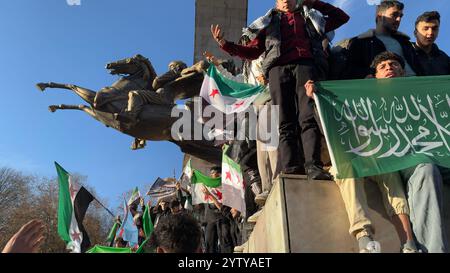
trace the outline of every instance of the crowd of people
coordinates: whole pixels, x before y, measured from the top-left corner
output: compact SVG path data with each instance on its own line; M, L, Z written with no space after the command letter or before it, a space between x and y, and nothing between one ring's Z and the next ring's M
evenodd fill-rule
M154 229L149 242L156 252L192 252L223 253L242 252L249 235L278 175L289 174L305 175L311 180L334 180L338 186L347 211L350 227L349 232L357 240L360 253L371 253L379 251L368 209L363 183L367 180L375 181L379 185L387 213L391 218L401 242L399 248L402 253L433 252L449 252L447 236L443 218L443 185L450 180L450 170L431 164L422 164L398 172L363 178L335 179L336 166L324 166L321 156L322 137L321 128L314 104L315 82L331 79L357 79L372 78L381 79L398 77L450 75L450 58L435 43L439 33L441 19L438 11L427 11L417 17L414 34L416 41L411 43L409 36L400 32L399 28L404 14L404 3L392 0L383 1L376 7L375 28L349 39L335 47L330 46L334 31L348 22L350 18L342 9L318 0L276 0L276 7L246 28L240 41L236 43L226 40L220 25L211 26L211 33L220 48L231 55L241 57L244 62L241 76L236 78L236 71L227 70L226 64L208 53L204 54L218 69L223 75L235 80L267 86L264 99L258 105L278 105L280 110L279 125L279 147L271 150L263 149L264 143L258 140L233 141L230 155L241 167L245 175L246 182L245 200L247 209L245 213L223 205L205 186L202 192L211 198L212 203L196 205L190 210L183 207L191 193L177 184L177 197L171 201L161 200L149 210ZM139 245L146 240L143 229L142 219L145 206L142 198L140 204L135 204L130 208L139 231ZM15 238L7 245L6 252L14 252L14 245L21 241L29 246L28 250L34 250L41 239L39 231L34 231L33 235L20 240ZM221 167L213 167L209 173L213 179L221 176ZM32 229L40 229L39 223L28 223L19 233ZM120 237L113 242L116 247L124 247L128 244Z
M306 174L310 180L335 180L340 190L348 215L350 226L349 233L358 240L360 252L376 252L380 249L374 238L374 230L368 214L368 207L363 185L364 180L375 180L380 187L385 207L396 229L401 242L400 251L404 253L427 252L448 252L448 242L443 219L443 183L450 181L449 170L432 164L422 164L398 172L364 178L333 179L336 173L336 165L326 171L320 155L321 149L321 131L319 119L315 109L313 95L316 90L314 82L332 79L336 80L374 78L379 79L399 77L450 75L450 58L435 43L439 33L441 19L438 11L425 12L416 18L414 35L417 41L411 42L409 36L400 32L399 28L404 14L404 4L399 1L382 1L376 8L375 28L331 47L330 42L333 32L348 21L349 17L343 10L318 0L276 0L276 7L250 25L238 43L226 40L220 26L211 26L211 32L219 47L230 55L242 58L244 62L243 81L267 85L270 96L263 104L278 105L280 110L279 129L279 146L274 155L260 149L256 146L258 163L256 177L260 174L260 181L250 179L251 189L259 202L264 203L275 177L280 174ZM226 76L226 71L211 54L206 55ZM247 170L253 168L242 163Z

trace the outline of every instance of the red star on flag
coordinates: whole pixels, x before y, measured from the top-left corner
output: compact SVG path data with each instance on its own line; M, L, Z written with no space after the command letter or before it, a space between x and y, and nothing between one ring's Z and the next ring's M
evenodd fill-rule
M213 97L214 100L215 96L216 95L220 95L218 89L213 89L210 95L208 95Z
M73 241L80 241L81 238L80 237L81 234L76 232L72 232L74 233L71 233L71 238L72 236Z
M244 104L244 101L241 101L241 102L234 104L235 108L236 109L240 107Z
M216 195L218 200L222 200L222 193L221 192L217 190L213 190L214 194Z
M231 182L231 174L228 170L226 173L226 180L230 180Z

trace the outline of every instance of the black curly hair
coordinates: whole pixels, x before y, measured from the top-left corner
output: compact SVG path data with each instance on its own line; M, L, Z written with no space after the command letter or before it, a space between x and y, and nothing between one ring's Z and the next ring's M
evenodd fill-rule
M150 244L154 248L158 247L169 253L196 253L200 247L201 233L201 229L197 221L191 215L185 214L170 214L160 219L157 226L151 235Z

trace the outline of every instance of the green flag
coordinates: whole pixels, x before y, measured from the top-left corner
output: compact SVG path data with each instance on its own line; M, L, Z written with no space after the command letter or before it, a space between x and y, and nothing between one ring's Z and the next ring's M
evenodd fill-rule
M149 238L154 229L150 214L150 204L148 204L145 208L144 214L143 217L143 227L145 235L147 239Z
M257 98L259 94L265 90L265 86L261 85L255 86L249 84L236 82L225 77L218 72L214 65L210 65L207 72L206 71L200 92L200 96L204 99L211 105L212 105L219 110L227 114L242 112L251 105L253 101Z
M223 204L232 208L234 208L241 212L244 216L246 211L245 198L245 189L244 180L241 168L238 164L231 159L227 154L229 147L228 145L224 145L224 148L222 158L222 184Z
M131 196L128 202L128 205L130 205L134 202L139 198L141 197L141 195L138 189L138 187L136 187L133 191Z
M97 245L95 246L86 252L87 253L133 253L131 249L129 248L122 248L110 247Z
M210 193L214 194L220 202L222 198L221 187L221 178L212 178L201 173L200 171L193 169L193 174L191 179L192 187L192 204L195 205L203 203L213 203L212 199L209 196L205 196L201 190L203 185L207 187Z
M450 168L450 95L450 76L438 76L436 77L412 77L385 79L374 79L322 82L317 84L316 102L333 164L337 168L338 178L363 177L393 172L415 166L421 163L431 163Z
M117 230L119 228L119 224L116 222L111 229L107 238L106 242L112 242L114 241Z
M154 249L149 250L149 252L146 252L145 249L148 242L150 238L147 238L139 247L136 252L137 253L153 253L155 252Z
M58 226L57 230L59 235L67 244L67 249L74 253L85 252L91 245L89 237L83 225L83 221L87 210L90 204L94 199L93 195L83 187L77 184L72 176L57 163L55 161L55 164L58 176L59 193L58 208Z

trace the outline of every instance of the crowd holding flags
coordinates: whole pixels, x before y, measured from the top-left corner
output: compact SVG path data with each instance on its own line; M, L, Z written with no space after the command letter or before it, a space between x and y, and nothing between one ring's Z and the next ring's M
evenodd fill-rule
M83 220L90 203L97 199L82 186L77 185L69 173L62 168L59 164L55 163L58 175L59 187L58 232L60 236L67 244L67 249L74 253L119 253L144 252L144 246L150 238L154 228L150 211L152 206L149 202L142 213L142 227L145 237L145 241L139 245L139 231L130 208L137 205L142 198L138 187L134 188L128 201L123 196L123 220L117 217L106 239L109 246L96 245L92 247L87 233L83 226ZM242 172L238 164L229 158L226 154L227 145L225 146L222 165L223 177L212 178L193 168L190 159L184 169L180 182L169 180L158 179L147 194L154 193L159 196L164 191L163 197L168 193L173 196L172 190L178 182L189 187L191 194L183 205L186 209L198 204L213 203L211 196L205 194L202 190L203 186L207 187L209 192L222 204L235 208L245 214L244 187ZM128 244L126 248L113 247L116 238L121 238Z

